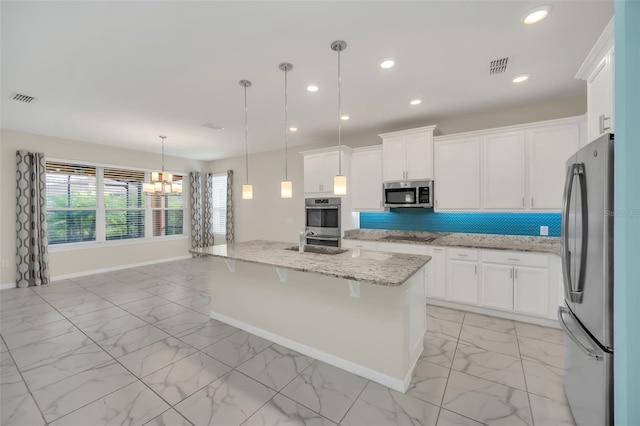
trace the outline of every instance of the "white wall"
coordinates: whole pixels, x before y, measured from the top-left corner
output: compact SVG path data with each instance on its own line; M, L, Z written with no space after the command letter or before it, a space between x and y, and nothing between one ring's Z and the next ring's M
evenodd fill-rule
M239 242L258 239L288 242L297 242L299 233L304 227L303 162L299 147L289 149L289 158L288 177L293 183L293 199L281 199L280 194L280 183L284 178L284 150L273 151L249 155L249 181L253 186L253 200L242 200L242 186L245 182L245 156L209 162L208 168L216 173L234 169L234 184L233 182L235 240Z
M132 167L155 170L159 168L161 161L160 155L77 141L67 140L3 129L0 132L0 198L2 202L2 213L0 219L0 243L2 260L7 260L8 267L0 269L0 284L15 283L15 241L16 237L15 218L15 196L16 174L15 151L24 150L44 153L46 157L126 167ZM77 249L60 251L50 247L50 270L53 277L140 263L150 262L189 255L190 241L189 236L183 238L160 240L149 242L131 242L112 244L97 244ZM166 157L167 170L186 173L205 170L205 162L174 157ZM185 227L188 236L190 227L188 213L185 217ZM188 194L184 200L188 204Z

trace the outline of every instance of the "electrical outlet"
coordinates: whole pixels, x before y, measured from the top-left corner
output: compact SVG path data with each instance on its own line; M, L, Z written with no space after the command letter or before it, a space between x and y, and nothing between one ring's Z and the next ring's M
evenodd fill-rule
M2 259L1 263L1 267L4 268L8 268L9 266L9 260L7 259Z
M540 226L540 236L548 236L548 226Z

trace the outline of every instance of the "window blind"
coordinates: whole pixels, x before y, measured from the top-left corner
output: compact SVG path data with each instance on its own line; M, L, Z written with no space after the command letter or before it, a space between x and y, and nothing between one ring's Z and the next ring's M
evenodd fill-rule
M50 244L61 244L96 240L96 210L97 204L96 167L83 165L54 162L46 162L46 176L48 240Z
M141 171L111 168L103 168L103 200L105 211L105 240L114 240L140 238L145 238L145 202L142 188L146 175Z
M213 209L212 216L212 224L213 234L226 235L226 213L227 191L227 178L226 174L219 174L213 175L212 194L212 200L211 200Z

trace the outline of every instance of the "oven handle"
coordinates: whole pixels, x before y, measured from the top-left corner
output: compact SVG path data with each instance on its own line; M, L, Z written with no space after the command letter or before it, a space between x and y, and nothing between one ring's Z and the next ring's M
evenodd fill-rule
M330 241L338 241L340 237L325 237L311 236L307 236L307 240L311 240Z
M309 210L319 210L334 209L336 210L340 207L336 206L306 206L306 209Z

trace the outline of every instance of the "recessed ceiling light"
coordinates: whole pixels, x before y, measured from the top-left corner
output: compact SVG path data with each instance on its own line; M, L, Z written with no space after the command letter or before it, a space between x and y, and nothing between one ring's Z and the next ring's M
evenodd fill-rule
M289 130L291 132L297 132L298 130L298 128L296 127L290 127Z
M307 87L307 91L312 92L317 92L319 90L318 86L314 85L310 85Z
M414 99L410 101L410 105L414 105L412 106L418 105L422 103L422 100L420 99Z
M209 128L217 131L224 130L224 127L216 125L212 123L205 123L201 125L204 127Z
M341 118L341 120L345 121L350 119L350 116L348 115L342 115Z
M537 23L541 21L547 17L551 10L551 5L543 5L545 6L540 6L528 12L523 19L523 23L528 25Z
M385 59L380 65L381 68L386 69L392 68L395 64L395 61L391 59Z
M522 74L513 78L512 81L514 83L520 83L525 81L529 79L530 75L528 74Z

